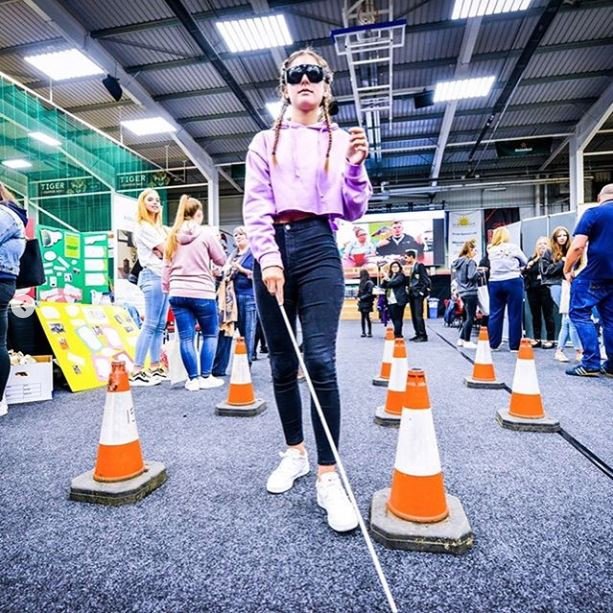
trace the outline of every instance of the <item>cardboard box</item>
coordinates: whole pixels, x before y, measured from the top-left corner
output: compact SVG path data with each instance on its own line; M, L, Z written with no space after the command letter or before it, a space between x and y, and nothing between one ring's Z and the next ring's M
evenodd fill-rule
M52 356L32 356L37 362L23 365L11 365L9 378L7 384L5 395L8 405L46 400L52 399L53 387L53 367Z

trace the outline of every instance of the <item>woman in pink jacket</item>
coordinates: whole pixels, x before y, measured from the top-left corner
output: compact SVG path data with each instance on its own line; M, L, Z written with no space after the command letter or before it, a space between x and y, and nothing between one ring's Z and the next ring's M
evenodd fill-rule
M301 399L297 381L298 362L285 327L278 304L283 304L293 325L299 316L303 335L304 358L334 440L338 446L340 427L340 404L335 362L337 331L344 294L344 281L340 258L333 231L337 219L356 220L365 213L372 190L364 165L368 150L367 139L362 128L352 128L348 134L331 122L329 109L333 75L326 61L311 49L305 49L292 54L281 66L280 85L283 108L273 128L256 134L248 150L243 214L254 259L254 287L258 311L269 348L275 396L287 447L281 462L268 478L267 491L278 494L290 489L296 479L309 473L309 464L303 436ZM343 532L357 528L357 518L335 469L335 461L318 416L312 405L311 412L317 448L318 474L316 489L318 504L327 512L328 524L336 531ZM284 118L289 106L291 119Z

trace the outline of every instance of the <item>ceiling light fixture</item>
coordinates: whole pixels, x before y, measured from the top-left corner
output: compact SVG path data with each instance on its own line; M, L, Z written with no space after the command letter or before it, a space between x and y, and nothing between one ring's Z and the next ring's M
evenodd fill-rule
M175 132L176 128L167 121L161 117L150 117L150 118L130 120L121 121L121 125L134 134L140 136Z
M456 0L453 9L451 19L463 19L480 16L497 14L527 10L531 0Z
M9 168L16 170L24 169L32 167L32 164L28 161L24 159L9 159L11 160L6 160L2 162L3 165Z
M434 103L440 102L458 100L488 96L495 81L495 76L484 77L444 82L437 83L434 94Z
M69 49L69 50L24 57L25 61L29 63L52 79L57 81L86 76L102 74L104 71L81 52L76 49Z
M234 53L290 45L294 43L283 15L271 15L271 16L216 22L216 26L223 38L229 50Z
M34 131L36 132L30 132L28 135L32 138L47 145L55 147L59 147L62 143L58 140L42 132Z

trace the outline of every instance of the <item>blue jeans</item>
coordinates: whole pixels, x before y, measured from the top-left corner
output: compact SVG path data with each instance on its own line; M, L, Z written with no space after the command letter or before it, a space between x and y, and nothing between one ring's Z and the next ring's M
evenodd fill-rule
M489 282L490 312L488 324L489 341L492 348L496 348L502 343L502 336L505 307L508 307L509 329L509 349L518 350L522 334L522 318L524 287L523 280L518 277L507 280Z
M180 350L183 363L190 379L194 379L201 375L206 377L210 375L217 345L218 323L217 305L215 299L205 299L189 297L180 297L172 296L169 301L174 313L180 341ZM200 354L200 372L198 368L198 363L194 343L196 321L199 323L202 340Z
M140 272L138 285L145 297L145 318L136 345L135 366L143 367L148 353L152 363L158 363L160 360L162 341L168 313L168 296L161 291L161 276L146 268Z
M256 323L257 315L255 299L253 291L246 293L237 293L238 319L238 327L240 334L245 340L249 363L252 362L255 352L255 341Z
M579 276L571 283L570 312L570 319L575 325L583 347L583 356L582 365L589 370L596 370L600 368L600 355L597 330L591 316L593 307L597 307L603 332L604 345L608 358L604 368L613 372L613 280L595 281L584 279Z
M0 282L0 401L3 397L10 374L10 360L7 348L8 310L10 300L13 298L16 288L16 279L2 279Z
M582 346L577 331L576 327L570 319L569 314L561 314L561 326L558 341L558 349L563 351L569 339L571 340L573 347L577 350L581 350Z
M295 329L296 317L300 318L303 340L304 359L334 441L338 445L340 430L340 402L336 371L336 340L344 292L343 274L338 249L327 218L311 218L294 223L275 226L276 241L281 253L285 273L284 306L290 322ZM269 294L261 279L261 270L257 262L254 267L254 286L257 308L268 345L275 397L287 445L297 445L303 442L302 409L301 397L297 379L298 361L288 334L276 299ZM316 410L311 402L311 414L320 465L334 465L335 461Z

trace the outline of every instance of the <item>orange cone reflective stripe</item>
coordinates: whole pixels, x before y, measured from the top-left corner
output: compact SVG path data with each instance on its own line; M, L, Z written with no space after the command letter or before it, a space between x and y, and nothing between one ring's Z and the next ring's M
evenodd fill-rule
M227 404L235 406L241 406L253 404L256 400L248 361L246 345L243 337L237 337L236 342L233 362L227 400Z
M535 362L534 359L534 352L529 340L522 339L519 350L514 374L509 411L510 416L537 419L543 418L545 414L538 382Z
M408 367L406 345L405 347L404 339L400 338L394 340L392 363L385 404L385 412L396 415L400 415L402 410L406 391L406 384Z
M391 372L391 365L393 356L394 342L394 333L392 328L388 326L386 329L382 362L381 363L379 377L380 379L389 380Z
M473 380L487 382L496 380L495 372L490 349L487 327L482 325L480 329L472 376Z

